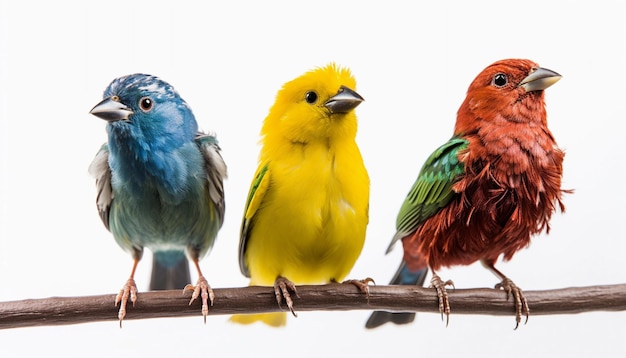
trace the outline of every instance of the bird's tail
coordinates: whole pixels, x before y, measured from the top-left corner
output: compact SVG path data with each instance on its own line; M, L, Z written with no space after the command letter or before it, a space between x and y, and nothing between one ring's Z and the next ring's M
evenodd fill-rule
M163 252L155 252L153 255L153 260L151 280L149 288L152 290L162 290L183 289L186 285L190 283L191 278L190 277L189 264L184 252L180 251L167 251Z
M406 324L412 322L415 318L415 312L400 312L374 311L366 323L365 327L369 329L377 327L388 322L391 322L397 324ZM416 271L411 271L404 260L403 260L389 285L415 285L422 286L428 272L428 267L423 268Z
M244 324L249 324L257 322L262 322L270 326L275 327L280 327L286 325L287 316L287 312L280 312L278 313L272 313L250 314L238 314L231 316L230 321L235 323Z

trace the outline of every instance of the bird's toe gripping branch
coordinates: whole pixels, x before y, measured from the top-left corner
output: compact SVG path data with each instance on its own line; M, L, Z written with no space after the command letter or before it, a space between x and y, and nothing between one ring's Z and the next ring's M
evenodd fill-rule
M291 281L283 277L278 277L275 281L274 285L274 289L278 306L282 309L281 304L284 298L284 300L292 314L297 318L297 315L293 307L293 300L291 299L291 295L289 291L293 292L297 298L299 298L295 284Z
M438 298L439 311L443 320L444 313L446 317L446 328L449 322L450 308L448 296L447 291L445 287L450 286L454 288L454 284L451 280L443 281L441 279L438 275L433 273L433 276L431 280L431 285L428 287L436 289Z
M122 322L126 314L126 307L129 297L134 307L137 300L137 287L135 281L131 276L127 281L119 292L115 298L115 307L119 302L120 306L118 313L120 328L122 327Z
M500 289L505 290L507 301L512 294L514 301L515 305L516 317L516 325L514 329L518 328L521 321L522 314L526 316L524 324L526 324L528 321L530 310L526 299L521 289L516 285L508 277L504 277L502 281L494 286L496 289Z
M340 282L343 284L351 284L357 287L361 292L365 294L368 301L369 301L370 296L369 283L373 283L375 286L375 282L372 278L368 277L364 279L351 279Z
M209 301L211 306L213 306L215 296L214 292L208 282L204 276L199 276L196 286L189 284L183 289L183 292L192 291L192 295L188 305L190 305L199 297L201 297L202 303L202 312L204 320L204 323L206 323L206 318L208 314L209 310Z

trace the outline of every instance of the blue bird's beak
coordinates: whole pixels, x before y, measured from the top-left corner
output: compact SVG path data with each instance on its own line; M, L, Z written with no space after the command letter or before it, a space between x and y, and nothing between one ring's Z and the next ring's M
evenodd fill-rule
M113 122L123 120L128 120L130 115L133 114L133 111L122 103L120 102L119 97L115 96L111 96L103 100L94 107L93 107L89 113L94 115L109 122Z
M331 113L346 113L352 110L357 107L360 103L364 101L363 97L353 90L345 86L341 86L337 94L330 98L323 105L329 109Z

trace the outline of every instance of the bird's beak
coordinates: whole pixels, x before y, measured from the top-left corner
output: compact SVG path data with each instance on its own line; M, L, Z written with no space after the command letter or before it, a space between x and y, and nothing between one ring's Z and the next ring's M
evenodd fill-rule
M113 96L104 99L93 108L91 110L89 113L94 115L109 122L113 122L121 120L127 120L131 114L133 114L132 110L120 102L118 96Z
M337 94L332 97L325 102L324 106L328 108L331 113L346 113L352 110L365 100L356 92L349 88L345 86L341 86Z
M530 74L520 82L519 87L524 88L526 92L536 91L545 89L549 87L561 79L561 75L551 70L543 68L539 68Z

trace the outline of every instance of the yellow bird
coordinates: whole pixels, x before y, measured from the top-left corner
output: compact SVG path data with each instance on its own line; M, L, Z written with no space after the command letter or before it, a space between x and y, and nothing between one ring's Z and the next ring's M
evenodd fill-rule
M342 281L351 270L363 248L368 220L369 196L369 177L355 139L357 131L357 120L354 110L364 99L355 91L356 82L349 69L332 64L314 69L283 85L263 124L259 165L249 192L242 224L239 249L239 261L241 272L250 279L250 285L274 286L280 307L282 298L295 316L290 291L297 296L295 284L321 284ZM286 312L265 314L235 315L230 320L239 323L262 321L271 326L286 325ZM367 280L347 280L368 295Z

